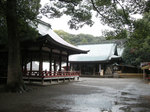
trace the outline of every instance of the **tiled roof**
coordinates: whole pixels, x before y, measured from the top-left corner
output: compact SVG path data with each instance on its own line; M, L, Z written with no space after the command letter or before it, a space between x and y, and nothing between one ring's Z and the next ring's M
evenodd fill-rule
M82 54L72 55L69 57L69 61L72 62L83 62L98 61L104 61L111 60L112 56L113 58L116 57L120 57L122 53L121 49L116 55L117 49L117 45L114 43L104 43L106 44L101 44L85 45L79 45L78 48L85 50L91 50L86 54Z

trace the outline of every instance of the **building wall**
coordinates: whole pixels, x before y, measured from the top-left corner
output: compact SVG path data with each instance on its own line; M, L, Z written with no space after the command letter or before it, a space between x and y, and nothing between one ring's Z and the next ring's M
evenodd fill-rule
M82 76L87 75L100 75L100 71L102 76L102 73L104 75L113 74L112 65L111 64L101 63L73 63L75 64L71 64L72 70L76 71L80 71Z

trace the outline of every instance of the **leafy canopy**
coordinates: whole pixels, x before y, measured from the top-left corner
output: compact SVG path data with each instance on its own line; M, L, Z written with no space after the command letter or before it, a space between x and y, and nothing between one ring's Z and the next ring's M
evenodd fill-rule
M17 11L17 21L18 19L17 24L17 32L19 33L17 33L21 40L28 39L32 39L36 37L37 37L38 32L34 29L36 28L33 28L29 25L32 21L32 24L36 25L37 24L36 20L39 13L40 4L40 0L17 0L17 7L16 5ZM8 1L4 0L1 0L0 3L0 43L7 43L8 39L7 36L8 38L7 32L6 15L6 2Z
M41 10L41 13L47 17L50 18L60 17L64 14L66 15L70 15L71 17L71 18L68 23L69 24L71 29L77 29L81 27L85 24L89 25L93 25L92 16L91 7L89 6L87 1L77 0L52 0L54 1L50 1L48 5L47 3Z
M143 19L141 19L135 22L134 25L134 30L130 37L130 40L129 38L128 43L124 53L124 56L123 57L126 63L136 65L140 65L140 62L146 62L150 61L150 32L149 34L150 30L150 15L149 17L150 13L148 12L147 14L147 11L144 15Z
M70 26L70 28L78 29L79 28L86 24L91 26L92 25L95 23L92 21L93 11L97 13L95 16L97 16L103 24L106 24L116 29L125 29L126 26L128 26L128 28L132 28L133 26L133 24L132 23L136 20L133 17L134 14L140 14L144 12L145 4L148 3L144 0L52 0L41 9L41 13L49 18L53 18L62 16L64 14L72 16L68 23Z
M123 29L125 30L116 31L118 30L113 31L109 31L107 30L103 31L103 35L107 40L116 39L126 39L128 37L128 33L127 30Z

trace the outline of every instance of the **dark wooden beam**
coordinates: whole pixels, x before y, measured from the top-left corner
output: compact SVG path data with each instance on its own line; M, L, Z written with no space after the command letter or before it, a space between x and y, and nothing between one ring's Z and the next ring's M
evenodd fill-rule
M51 73L52 69L52 50L51 48L49 55L49 70Z
M62 67L62 51L60 51L59 60L59 71L63 70L61 69Z
M30 65L30 72L32 72L32 60L31 58Z
M67 56L66 65L66 69L68 72L69 68L69 54Z
M54 72L56 72L56 60L54 58ZM55 74L54 73L54 75L55 75Z
M40 47L39 54L39 73L41 76L43 69L43 62L42 51L42 47Z

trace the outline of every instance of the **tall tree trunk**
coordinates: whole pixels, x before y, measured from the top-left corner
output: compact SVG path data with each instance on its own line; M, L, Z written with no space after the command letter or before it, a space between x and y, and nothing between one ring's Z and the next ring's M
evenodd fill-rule
M8 74L7 83L7 87L9 91L15 91L13 92L20 91L24 90L24 85L22 77L21 65L20 52L20 44L19 37L17 35L17 23L16 6L16 0L7 0L7 16L6 14L7 24L8 40Z

